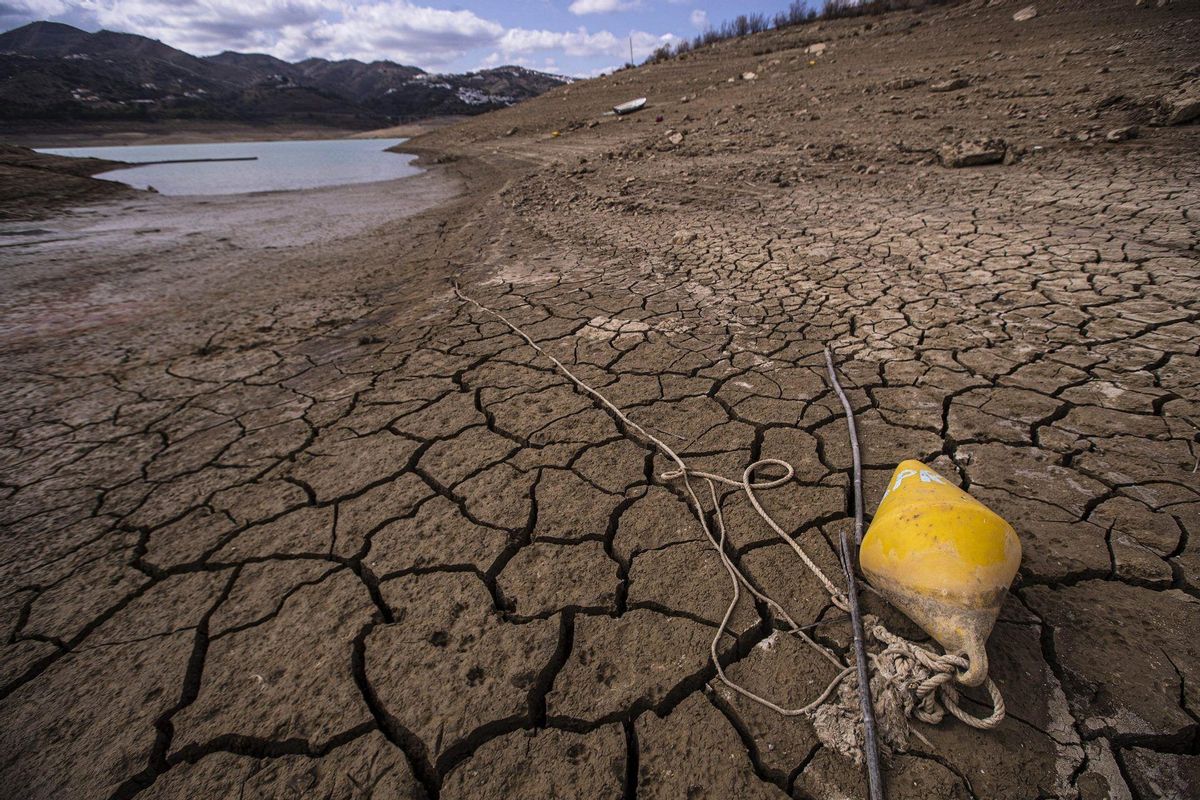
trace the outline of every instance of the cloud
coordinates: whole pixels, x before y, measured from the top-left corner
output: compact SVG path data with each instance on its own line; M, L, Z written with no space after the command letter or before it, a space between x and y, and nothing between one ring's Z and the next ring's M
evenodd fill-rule
M574 0L567 8L572 14L579 15L606 13L629 10L640 5L640 0Z
M700 9L696 9L691 12L690 21L693 26L698 29L705 29L708 25L707 11Z
M536 51L560 50L570 57L591 57L606 56L619 58L623 61L628 58L631 40L635 59L641 61L663 44L673 44L680 39L672 34L656 35L641 31L634 31L627 37L618 37L607 31L591 33L584 27L572 32L558 32L546 30L509 29L500 40L500 52L510 56Z
M227 49L264 52L290 60L313 56L330 58L391 59L408 63L445 64L465 55L469 50L494 44L504 32L503 26L469 11L440 9L400 0L355 1L349 0L214 0L80 0L79 6L87 8L100 26L134 32L160 39L178 48L204 55Z
M585 73L598 63L624 62L629 57L629 38L606 30L592 31L585 27L560 31L507 26L467 9L440 8L422 4L422 0L0 0L0 21L16 26L34 19L51 18L91 30L99 27L149 36L196 55L207 55L226 50L266 53L290 61L313 57L370 60L386 59L436 70L479 64L519 63L531 65L552 63L569 72ZM634 59L641 60L659 45L676 41L675 36L633 32ZM580 14L635 6L643 0L574 0Z
M512 29L506 31L499 41L500 50L507 54L526 53L532 51L561 50L568 55L582 57L611 54L619 49L620 41L609 31L600 31L594 34L582 27L575 31L559 32L546 30Z
M0 30L6 30L10 27L15 27L27 21L35 19L46 19L51 17L62 16L70 11L70 6L63 0L0 0Z

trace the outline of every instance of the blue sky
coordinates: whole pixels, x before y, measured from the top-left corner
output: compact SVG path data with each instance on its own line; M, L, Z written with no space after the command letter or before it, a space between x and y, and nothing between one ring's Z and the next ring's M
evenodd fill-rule
M633 38L635 60L641 60L660 44L695 35L709 23L717 24L740 13L759 12L771 14L786 6L788 0L763 0L755 5L722 0L425 0L0 0L0 31L38 19L61 21L89 30L107 29L143 34L200 56L228 49L268 53L292 61L312 56L331 58L388 59L438 72L457 72L510 63L577 76L587 76L612 69L628 59L629 37Z

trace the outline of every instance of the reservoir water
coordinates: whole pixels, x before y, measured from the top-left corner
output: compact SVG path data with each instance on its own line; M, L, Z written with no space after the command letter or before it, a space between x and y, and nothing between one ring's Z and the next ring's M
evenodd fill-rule
M332 139L196 144L53 148L39 148L39 152L68 156L101 158L135 163L207 159L256 159L194 163L161 163L116 170L96 175L100 179L117 181L139 189L153 188L163 195L220 195L304 189L390 180L417 174L422 171L411 164L415 155L385 152L405 139Z

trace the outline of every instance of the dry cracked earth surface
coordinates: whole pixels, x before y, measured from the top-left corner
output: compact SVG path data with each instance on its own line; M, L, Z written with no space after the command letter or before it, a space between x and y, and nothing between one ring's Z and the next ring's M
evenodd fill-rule
M466 189L442 207L337 241L244 251L212 243L7 252L0 427L0 785L17 798L329 797L862 798L861 769L818 743L809 720L779 718L716 684L707 646L725 609L728 580L660 456L498 322L456 300L450 282L505 314L698 468L733 476L763 456L792 461L796 480L763 495L769 510L835 573L834 539L849 520L851 464L843 416L823 376L822 347L832 344L863 436L869 510L899 459L922 458L1008 518L1021 534L1025 560L988 648L1010 715L991 733L946 721L886 763L890 798L1184 798L1200 792L1200 483L1200 286L1197 124L1178 123L1196 97L1200 6L1039 1L1035 19L1014 23L1018 3L977 3L802 27L723 44L699 55L562 88L522 106L438 131L411 143ZM833 673L764 607L743 599L717 652L732 678L789 705L807 702ZM848 656L848 626L787 549L731 489L720 498L738 565L828 645ZM972 138L1004 138L1007 163L954 169L939 163L939 147ZM651 106L627 119L598 116L605 107L644 94ZM1131 125L1136 138L1107 142L1107 131Z

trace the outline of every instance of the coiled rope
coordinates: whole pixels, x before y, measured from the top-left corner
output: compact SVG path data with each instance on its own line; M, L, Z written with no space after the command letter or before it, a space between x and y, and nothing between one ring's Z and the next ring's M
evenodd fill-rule
M735 692L783 716L814 716L857 667L845 665L835 652L814 640L772 597L756 589L725 552L726 530L716 488L718 484L741 489L758 515L780 539L786 542L827 591L832 604L844 612L851 611L847 595L830 580L794 537L781 528L759 502L755 492L781 486L793 478L796 470L788 462L773 458L761 459L747 466L739 481L689 467L671 447L648 431L533 340L525 331L500 313L467 296L455 285L455 296L505 325L557 368L567 379L613 414L630 431L636 432L676 465L674 469L659 474L660 480L680 482L696 513L700 525L728 573L731 584L731 599L709 648L718 679ZM987 717L974 717L961 709L954 679L969 666L966 657L954 654L939 654L893 633L871 616L867 631L884 649L867 657L874 674L870 683L879 682L881 691L870 689L878 715L884 720L883 738L897 749L904 749L909 731L886 721L914 718L933 725L943 720L946 711L971 727L985 730L995 728L1005 717L1005 705L999 690L990 678L986 683L994 708ZM800 707L786 708L741 686L727 676L717 653L743 588L790 626L786 633L799 637L839 671L817 698ZM823 742L859 762L864 757L857 733L818 724L816 729ZM855 692L842 687L839 718L864 725ZM705 480L714 512L716 534L707 521L708 513L692 485L691 477ZM861 477L856 458L856 538L861 540L862 516ZM768 467L783 468L784 475L756 481L756 473ZM838 386L838 393L843 399L848 420L853 425L853 412ZM832 359L827 347L825 352L832 373Z

